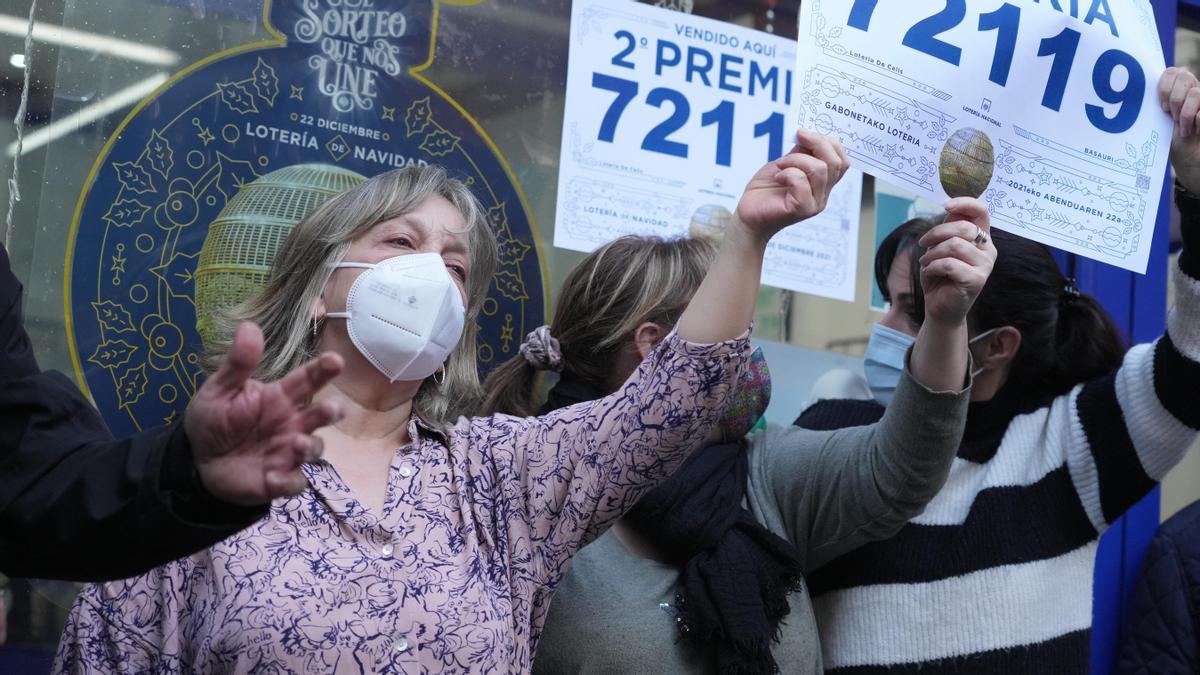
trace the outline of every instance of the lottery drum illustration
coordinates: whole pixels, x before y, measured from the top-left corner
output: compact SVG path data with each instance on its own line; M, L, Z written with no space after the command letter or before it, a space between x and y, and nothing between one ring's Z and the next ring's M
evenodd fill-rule
M993 175L995 159L993 144L986 134L974 128L963 128L955 132L947 141L942 150L939 165L940 180L944 190L951 197L980 197L986 189Z
M196 329L205 343L211 342L212 318L216 313L246 301L258 293L265 286L277 250L294 227L313 210L335 195L358 185L366 180L360 173L328 164L300 164L273 171L244 185L221 211L211 224L201 250L195 276Z

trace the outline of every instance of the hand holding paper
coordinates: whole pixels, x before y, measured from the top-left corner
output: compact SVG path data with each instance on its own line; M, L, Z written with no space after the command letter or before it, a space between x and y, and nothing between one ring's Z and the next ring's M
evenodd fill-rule
M1166 70L1159 82L1159 92L1161 108L1169 114L1175 123L1174 134L1171 149L1171 160L1177 179L1182 186L1194 194L1200 194L1200 81L1190 72L1181 68L1173 67Z
M743 332L752 320L764 255L770 238L787 226L814 217L825 208L831 191L849 168L849 161L837 140L805 131L796 134L797 143L786 155L763 166L749 181L737 206L737 212L721 245L716 260L677 323L678 335L693 342L714 342L729 339Z
M750 180L739 202L733 227L744 227L751 236L761 240L763 244L783 228L819 214L826 206L830 192L850 167L850 161L839 141L800 129L796 135L797 143L788 154L763 166Z
M946 203L947 220L924 234L919 243L929 250L920 258L922 287L924 291L925 321L948 325L958 325L963 323L971 306L985 285L997 256L997 250L990 236L991 227L987 208L981 201L970 198L957 198Z

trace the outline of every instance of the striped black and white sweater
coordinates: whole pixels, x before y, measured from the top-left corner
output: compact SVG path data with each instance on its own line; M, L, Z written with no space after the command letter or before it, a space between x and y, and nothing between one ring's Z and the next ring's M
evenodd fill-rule
M1177 300L1164 335L1155 342L1131 348L1119 369L1043 404L997 399L972 406L963 443L943 489L922 513L890 540L869 544L826 565L807 578L820 626L826 672L865 675L871 673L1059 673L1088 673L1095 556L1100 535L1116 519L1152 489L1190 448L1200 428L1200 203L1182 194L1179 200L1184 217L1185 247L1176 274ZM810 409L797 424L825 428L865 423L863 402L829 401Z

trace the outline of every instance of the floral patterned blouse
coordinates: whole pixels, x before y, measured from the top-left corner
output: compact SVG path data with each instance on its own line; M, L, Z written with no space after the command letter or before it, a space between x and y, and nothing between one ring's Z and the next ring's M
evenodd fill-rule
M413 442L395 451L382 514L366 510L327 462L306 467L311 487L297 497L276 501L265 519L205 551L128 580L87 586L75 602L58 649L55 672L94 673L458 673L521 673L530 671L532 654L554 590L574 553L613 523L644 492L675 469L714 425L750 355L749 334L713 346L690 343L674 335L663 342L621 389L608 397L535 418L500 416L460 420L445 436L414 420L408 429Z

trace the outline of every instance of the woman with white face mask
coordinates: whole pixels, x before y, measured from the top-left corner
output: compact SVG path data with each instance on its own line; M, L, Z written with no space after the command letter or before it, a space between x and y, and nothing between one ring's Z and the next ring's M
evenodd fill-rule
M1200 84L1191 73L1172 67L1160 81L1160 102L1177 123L1172 152L1184 245L1175 274L1176 304L1158 341L1127 350L1113 322L1099 303L1062 275L1047 247L1005 232L992 233L999 256L991 276L968 316L975 375L965 434L944 488L921 514L887 541L872 543L833 561L810 577L827 673L1089 673L1094 560L1100 534L1153 488L1192 446L1200 429L1200 265ZM856 426L877 420L894 391L901 355L928 317L917 275L934 221L916 220L903 225L880 245L875 278L892 305L867 345L866 375L876 402L824 400L807 409L796 423L814 430Z
M298 225L280 249L268 287L233 318L253 318L263 327L267 349L259 376L268 381L317 350L338 352L347 363L341 376L315 394L314 401L336 401L344 418L324 434L325 461L309 468L310 490L275 504L266 520L204 552L124 582L86 588L73 609L59 649L57 669L75 672L526 672L551 594L574 552L617 520L643 492L676 468L713 428L750 356L749 329L766 243L777 230L818 213L849 163L839 143L802 132L790 154L760 170L747 187L724 247L674 330L613 395L539 417L465 417L479 400L474 320L493 277L497 247L484 213L465 186L434 167L391 171L329 200ZM950 384L962 385L961 367Z

